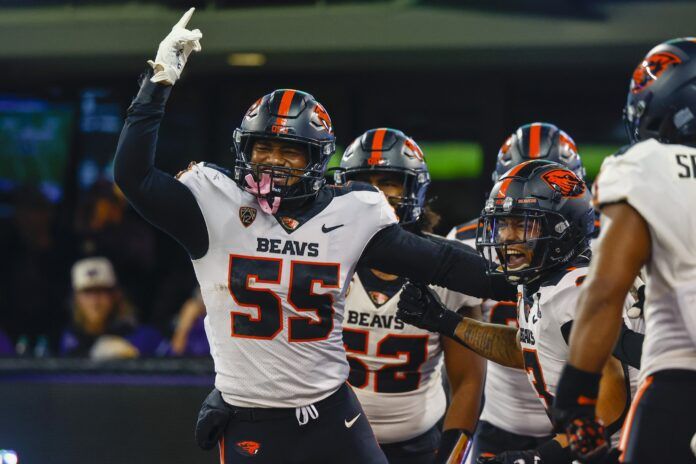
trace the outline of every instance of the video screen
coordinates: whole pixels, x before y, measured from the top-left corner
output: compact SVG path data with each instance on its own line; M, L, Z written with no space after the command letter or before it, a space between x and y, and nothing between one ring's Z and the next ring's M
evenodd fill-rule
M62 198L65 169L70 152L75 112L71 105L54 103L41 100L0 95L0 193L8 193L20 185L31 184L39 187L50 201L57 202Z

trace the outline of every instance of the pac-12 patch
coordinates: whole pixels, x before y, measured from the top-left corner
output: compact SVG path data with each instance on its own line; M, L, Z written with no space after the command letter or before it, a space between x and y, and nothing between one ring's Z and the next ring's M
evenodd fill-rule
M246 440L235 443L235 450L240 454L244 456L255 456L259 453L261 448L261 444L257 442L253 441Z
M250 207L244 206L239 208L239 216L240 220L245 227L249 227L254 221L257 215L257 209Z

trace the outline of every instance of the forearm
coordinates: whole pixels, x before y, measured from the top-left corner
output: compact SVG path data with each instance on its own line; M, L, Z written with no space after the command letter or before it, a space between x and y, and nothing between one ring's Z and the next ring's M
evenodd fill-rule
M445 355L445 365L450 386L451 400L445 416L443 430L455 429L465 430L471 433L476 427L481 410L481 404L486 372L486 360L460 344L454 340L443 337L442 342Z
M517 338L517 329L501 325L481 322L464 317L457 327L453 338L457 341L481 356L489 360L508 367L524 369L523 356Z
M570 339L570 346L569 363L576 368L587 372L600 373L604 367L615 346L622 323L622 301L613 300L607 296L601 285L586 281L587 286L582 293L578 301L579 313L578 318L574 321ZM591 351L586 347L592 347Z
M406 277L413 281L436 285L479 298L511 299L502 296L515 296L515 291L513 287L492 282L486 273L487 261L472 249L460 243L438 238L425 238L406 231L395 225L384 229L374 236L366 248L360 263L381 271ZM506 295L499 294L502 288Z
M145 78L138 94L131 104L117 147L114 163L114 178L116 183L133 206L144 218L173 237L182 244L193 258L204 256L208 246L208 237L204 218L195 198L188 188L170 175L155 168L154 164L157 141L157 135L171 87L159 84L154 84Z

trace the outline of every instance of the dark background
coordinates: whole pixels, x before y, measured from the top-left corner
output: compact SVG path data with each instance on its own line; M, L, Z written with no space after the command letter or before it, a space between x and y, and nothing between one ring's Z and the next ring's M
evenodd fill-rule
M425 147L438 142L469 142L481 147L482 167L467 175L437 176L430 190L434 208L443 215L440 233L479 214L499 147L516 126L535 121L553 122L573 136L592 176L611 150L626 143L620 116L632 71L652 45L671 38L694 34L695 2L544 0L521 2L515 0L269 1L258 0L116 1L0 0L0 108L0 140L17 141L17 153L8 154L22 160L39 135L21 134L5 122L2 102L41 102L49 112L58 109L69 115L69 130L56 133L55 145L68 144L58 181L49 189L55 224L68 246L55 245L75 260L84 254L73 235L79 206L94 184L111 182L110 166L125 110L137 90L137 79L156 52L158 44L188 6L198 7L189 26L203 30L202 53L191 56L181 81L175 86L160 133L157 166L173 174L185 168L191 160L228 164L232 132L251 102L276 88L296 88L310 92L328 109L341 147L366 130L380 125L401 129ZM193 462L179 457L194 452L190 438L193 418L208 387L164 387L155 383L122 389L117 382L73 386L74 376L59 384L48 378L22 379L4 374L0 378L3 428L0 432L0 448L18 449L28 462ZM140 320L163 326L192 292L195 282L188 256L176 243L128 211L129 219L150 231L155 244L145 266L120 277L140 308ZM2 177L5 167L0 168L0 254L12 256L12 229L17 205L27 184L47 191L42 176ZM0 276L0 319L12 309L3 286L16 272L9 264ZM41 292L51 279L69 286L67 272L29 282L27 292ZM124 246L124 251L139 246L136 238ZM90 451L103 443L104 455ZM240 65L239 59L255 62L256 66ZM45 123L37 115L36 128Z

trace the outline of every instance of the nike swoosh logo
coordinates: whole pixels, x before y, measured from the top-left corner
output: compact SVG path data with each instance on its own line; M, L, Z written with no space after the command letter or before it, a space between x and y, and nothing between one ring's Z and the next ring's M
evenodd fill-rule
M356 417L349 421L345 420L344 421L346 428L351 428L361 415L361 413L359 413Z
M341 224L336 226L330 227L326 227L325 223L323 226L322 224L322 231L323 233L327 233L344 226L344 224Z

